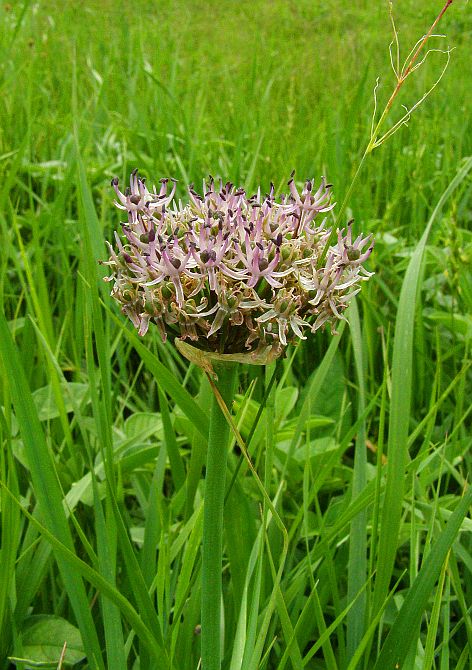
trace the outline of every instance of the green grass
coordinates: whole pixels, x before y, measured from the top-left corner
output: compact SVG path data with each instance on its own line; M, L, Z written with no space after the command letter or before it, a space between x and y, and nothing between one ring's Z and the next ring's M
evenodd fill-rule
M86 2L82 4L45 1L2 4L0 128L0 437L2 448L0 462L0 669L33 667L25 659L47 662L56 669L64 641L69 641L64 660L88 669L197 670L200 654L201 555L204 479L211 390L204 376L152 331L141 341L112 303L98 260L106 256L105 242L119 223L108 181L115 175L124 180L135 166L152 181L168 175L179 179L180 194L209 173L255 188L273 181L280 192L295 167L298 179L325 174L342 203L368 140L376 76L380 76L379 109L394 87L387 51L391 36L387 4L363 1L202 3L191 0L168 3ZM377 244L369 262L376 274L361 292L339 337L319 332L269 368L242 369L232 414L244 445L234 438L228 461L223 537L224 670L466 669L472 662L472 523L467 516L470 506L471 436L472 251L471 212L470 43L472 20L467 2L455 0L439 27L448 37L437 45L456 47L443 80L407 125L367 158L344 217L355 219L355 230L374 233ZM443 4L399 0L393 4L404 57L429 26ZM418 99L439 74L445 55L436 52L406 85L389 123ZM259 480L241 453L246 448Z

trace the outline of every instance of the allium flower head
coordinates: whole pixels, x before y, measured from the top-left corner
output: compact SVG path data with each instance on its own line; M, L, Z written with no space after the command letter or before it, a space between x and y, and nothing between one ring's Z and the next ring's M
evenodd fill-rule
M288 184L289 193L276 199L272 183L268 194L247 196L245 191L229 183L217 185L211 176L203 185L203 194L196 193L192 185L188 188L189 200L185 204L174 199L176 187L175 180L162 179L158 189L149 190L135 170L131 175L130 186L122 193L117 177L111 181L117 197L115 204L128 215L120 234L115 233L116 246L109 245L110 257L106 263L112 272L105 280L113 282L112 294L142 336L146 333L151 321L156 324L164 341L168 335L193 341L198 348L208 351L234 354L265 351L269 348L278 352L287 344L304 338L307 330L313 331L344 318L343 313L349 301L360 289L360 282L372 276L363 266L372 250L371 236L352 239L351 224L337 232L337 243L329 248L322 263L323 253L331 234L324 218L318 223L317 216L332 210L331 187L323 177L318 189L314 190L313 181L308 180L300 193L292 177Z

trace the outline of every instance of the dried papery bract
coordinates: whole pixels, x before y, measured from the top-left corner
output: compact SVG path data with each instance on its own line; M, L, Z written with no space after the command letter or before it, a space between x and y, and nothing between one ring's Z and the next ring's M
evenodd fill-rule
M113 282L112 296L118 301L141 335L146 333L151 322L156 324L164 341L168 335L193 342L198 349L226 354L252 354L260 357L268 351L279 354L286 345L305 338L308 330L315 331L329 323L334 327L363 281L372 275L362 266L373 250L371 236L352 236L352 225L333 231L326 224L325 214L332 210L331 187L323 178L317 189L309 179L299 191L292 176L288 184L288 193L276 199L273 184L265 196L259 188L256 194L248 197L244 189L220 182L218 188L213 177L203 184L202 195L190 185L187 204L175 200L175 181L169 193L169 180L163 178L158 189L149 190L135 170L131 175L130 186L121 192L117 178L111 182L117 196L116 205L128 215L120 233L115 233L115 246L109 245L111 255L106 263L112 270L106 281ZM336 239L329 249L323 266L319 268L319 260L328 240L333 234Z
M175 345L178 351L190 362L198 366L212 379L217 379L217 375L214 368L226 364L235 364L240 363L244 365L267 365L275 361L282 354L282 349L278 346L267 347L265 350L243 353L229 354L221 354L214 352L208 352L193 346L182 340L175 338Z

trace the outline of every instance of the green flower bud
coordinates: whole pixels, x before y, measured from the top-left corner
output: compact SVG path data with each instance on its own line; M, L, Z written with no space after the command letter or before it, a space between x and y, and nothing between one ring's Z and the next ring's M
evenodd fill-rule
M361 254L360 250L353 247L346 247L348 259L351 261L355 261L358 260Z

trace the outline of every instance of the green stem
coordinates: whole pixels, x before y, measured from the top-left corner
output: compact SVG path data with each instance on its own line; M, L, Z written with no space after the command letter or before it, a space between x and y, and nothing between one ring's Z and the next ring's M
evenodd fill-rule
M203 536L202 545L202 577L201 638L202 670L220 670L222 653L221 617L222 581L222 559L223 515L228 442L230 427L214 395L211 404L205 487ZM237 365L231 362L213 366L219 378L215 385L227 407L230 408L235 393L237 374Z
M339 210L332 228L330 236L317 263L319 269L324 263L329 249L336 240L337 232L341 219L348 204L351 196L364 163L367 156L385 140L388 135L384 135L378 140L379 132L385 121L396 97L407 78L411 73L420 53L433 33L434 30L453 0L446 0L445 4L441 11L437 17L413 54L407 65L405 65L401 73L397 73L397 83L378 121L372 130L369 142L368 142L344 200Z

